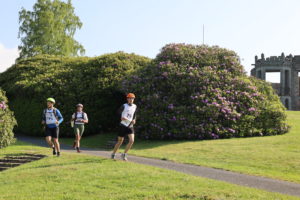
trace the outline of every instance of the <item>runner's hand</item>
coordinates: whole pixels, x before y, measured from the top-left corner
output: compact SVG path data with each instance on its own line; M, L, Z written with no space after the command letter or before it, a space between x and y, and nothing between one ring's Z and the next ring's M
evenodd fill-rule
M42 123L43 126L45 123L45 121L40 122Z
M59 124L59 122L57 121L54 123Z
M136 120L132 120L132 121L133 126L136 122Z
M125 120L129 120L126 118L122 117L121 119L122 121Z

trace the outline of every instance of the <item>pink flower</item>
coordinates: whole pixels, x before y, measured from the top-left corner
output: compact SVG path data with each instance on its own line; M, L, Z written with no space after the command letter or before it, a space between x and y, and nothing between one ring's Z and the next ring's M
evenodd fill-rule
M6 105L4 101L3 100L0 104L0 109L4 109L2 110L6 109Z
M168 76L168 72L164 72L163 71L162 76L167 77Z
M256 111L256 108L252 107L247 110L251 112L252 112Z

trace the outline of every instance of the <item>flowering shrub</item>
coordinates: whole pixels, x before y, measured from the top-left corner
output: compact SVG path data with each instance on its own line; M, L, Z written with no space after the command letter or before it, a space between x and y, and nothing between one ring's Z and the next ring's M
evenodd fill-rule
M135 92L137 96L136 100L139 107L138 124L137 122L138 135L146 139L212 139L236 137L243 137L269 135L281 134L286 133L288 128L285 122L284 108L280 102L278 97L267 83L246 76L237 56L234 52L218 47L198 46L182 44L169 44L162 48L162 50L148 67L142 69L122 81L121 87L124 92Z
M14 136L13 129L16 124L16 121L13 114L9 109L6 103L7 103L7 99L4 92L0 89L0 148L6 147L7 146L13 142L14 142Z

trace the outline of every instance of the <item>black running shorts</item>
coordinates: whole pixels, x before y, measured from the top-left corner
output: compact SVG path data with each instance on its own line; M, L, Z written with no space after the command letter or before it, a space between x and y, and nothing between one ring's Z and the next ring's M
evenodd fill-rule
M56 127L52 128L46 127L45 131L45 135L46 137L51 136L53 138L58 138L59 134L59 127Z
M120 124L118 136L121 137L125 137L125 136L130 134L134 134L134 129L133 127L129 127L125 126L122 124Z

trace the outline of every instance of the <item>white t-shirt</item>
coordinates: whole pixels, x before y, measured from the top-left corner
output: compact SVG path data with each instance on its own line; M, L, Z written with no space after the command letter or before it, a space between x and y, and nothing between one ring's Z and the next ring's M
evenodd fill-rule
M76 120L74 123L77 124L84 124L84 122L79 121L82 120L88 120L88 117L86 113L82 112L78 112L74 113L72 116L72 119L75 119L75 114L77 115Z
M122 120L121 123L122 124L126 126L129 126L132 121L134 117L135 112L137 107L135 104L132 104L131 106L126 103L127 104L122 105L124 106L124 109L121 115L122 118L126 118L128 120Z

